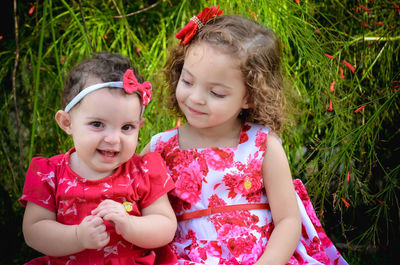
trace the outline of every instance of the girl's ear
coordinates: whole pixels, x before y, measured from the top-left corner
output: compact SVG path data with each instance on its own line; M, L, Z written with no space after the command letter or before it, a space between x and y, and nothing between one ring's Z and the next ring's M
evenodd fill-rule
M71 122L71 118L70 114L62 110L58 110L55 116L55 118L60 128L70 135L72 132Z
M242 105L242 109L249 109L250 106L248 102L248 96L247 95L243 98Z

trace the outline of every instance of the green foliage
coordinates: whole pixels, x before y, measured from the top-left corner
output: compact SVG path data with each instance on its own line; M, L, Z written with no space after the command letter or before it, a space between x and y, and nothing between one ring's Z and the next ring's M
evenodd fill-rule
M1 225L3 234L12 234L16 241L7 244L6 254L0 258L0 263L22 263L36 254L24 244L21 229L23 209L17 201L22 192L26 169L32 156L50 156L67 151L72 145L72 140L54 123L54 114L58 110L64 78L73 65L93 51L119 52L129 57L145 78L152 81L155 88L155 98L146 109L146 123L141 131L138 152L142 149L153 134L175 127L176 120L163 105L164 96L162 70L170 46L177 43L172 37L190 18L204 7L219 4L225 14L237 14L254 19L276 31L283 43L284 67L287 77L288 124L282 134L284 145L294 176L303 180L328 234L352 263L380 263L366 254L358 255L367 249L384 256L388 263L400 236L399 211L400 146L397 140L399 136L400 34L400 10L393 1L297 1L283 0L253 1L205 1L173 0L153 1L93 0L81 1L51 0L33 1L27 2L17 1L18 39L6 35L0 42L1 125L0 130L1 157L0 164ZM354 72L346 65L345 61L355 68ZM330 90L334 81L334 91ZM35 6L33 13L28 11Z

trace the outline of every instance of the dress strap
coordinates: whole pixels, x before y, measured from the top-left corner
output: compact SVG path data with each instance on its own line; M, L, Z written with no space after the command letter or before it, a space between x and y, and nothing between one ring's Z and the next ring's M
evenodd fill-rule
M204 216L218 213L222 213L231 211L244 210L266 209L270 209L270 208L269 204L265 203L260 203L256 204L252 203L253 204L245 204L229 205L217 207L213 207L201 210L197 210L192 212L187 212L181 215L177 216L177 220L179 221L190 220L188 219L198 218Z

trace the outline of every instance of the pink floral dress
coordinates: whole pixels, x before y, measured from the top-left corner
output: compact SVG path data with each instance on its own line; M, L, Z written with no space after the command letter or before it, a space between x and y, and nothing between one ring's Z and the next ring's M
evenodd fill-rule
M174 129L155 135L151 141L151 151L159 152L165 160L171 175L175 182L175 189L169 193L171 203L180 221L178 225L178 230L172 245L177 255L180 264L254 264L263 253L274 226L265 191L262 175L262 166L269 129L265 127L250 123L243 123L238 146L231 148L201 148L185 150L180 149L178 139L178 130ZM298 246L288 264L347 264L325 233L316 215L305 188L299 179L293 181L302 218L302 235ZM264 209L248 209L240 210L241 205L264 205ZM239 209L232 209L233 205L238 205Z
M71 149L68 153L48 158L39 157L33 158L28 170L22 195L19 201L25 206L29 201L56 213L56 220L61 223L69 225L77 225L96 208L100 202L106 199L111 199L124 204L128 214L141 216L141 209L146 208L159 198L174 188L174 184L160 155L156 153L149 153L143 156L134 155L131 159L122 165L110 176L97 180L88 180L77 175L69 166L69 156L75 150ZM163 264L177 264L176 257L170 247L166 246L155 250L144 249L136 246L125 240L121 235L117 234L113 225L106 221L106 228L110 235L110 241L107 246L99 249L87 249L76 254L60 257L43 256L35 259L25 264L31 265L48 264L54 265L97 264L117 265L122 264L127 265L140 264L144 265Z

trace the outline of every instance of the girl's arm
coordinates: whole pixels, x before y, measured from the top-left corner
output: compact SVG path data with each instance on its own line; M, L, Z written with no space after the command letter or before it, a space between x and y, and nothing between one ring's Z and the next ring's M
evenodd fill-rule
M40 252L46 255L53 256L64 256L76 253L88 248L96 249L105 246L109 241L109 236L105 231L105 226L102 219L94 216L89 216L84 219L80 225L65 225L56 221L56 214L53 212L43 207L28 201L25 211L23 221L23 232L27 245Z
M150 205L142 210L142 216L133 216L128 214L122 204L112 200L106 200L100 203L98 207L91 214L99 216L106 220L113 222L117 233L121 235L124 239L139 247L150 249L157 248L168 244L174 237L177 226L176 217L170 204L167 195L165 194Z
M299 242L301 233L301 219L298 207L291 175L286 155L281 144L276 136L269 133L267 143L266 152L263 163L263 177L267 195L269 202L275 227L268 242L264 253L256 264L286 264L293 254Z

